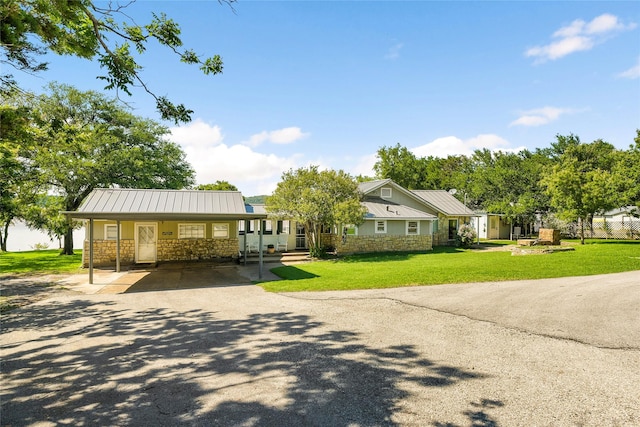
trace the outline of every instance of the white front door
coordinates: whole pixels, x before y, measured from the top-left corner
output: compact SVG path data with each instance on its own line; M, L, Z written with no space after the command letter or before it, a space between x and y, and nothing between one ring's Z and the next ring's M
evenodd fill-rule
M141 263L156 262L156 250L157 228L157 224L153 223L149 223L147 224L136 224L135 239L136 237L136 262Z

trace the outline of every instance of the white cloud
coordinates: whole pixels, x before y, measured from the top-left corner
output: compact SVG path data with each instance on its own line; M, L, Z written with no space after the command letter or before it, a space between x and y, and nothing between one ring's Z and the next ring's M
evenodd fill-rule
M482 134L475 137L464 140L454 136L441 137L421 146L409 150L419 157L426 157L431 156L443 158L452 155L471 155L475 150L482 149L488 149L492 151L515 152L522 150L525 147L519 147L515 148L511 147L508 141L498 135L492 134Z
M617 32L634 29L637 25L633 23L625 25L616 16L609 14L603 14L588 22L579 19L566 26L561 28L553 33L552 37L557 40L545 45L532 47L526 50L525 56L535 58L535 63L540 63L561 58L575 52L584 51L592 49L595 45L603 42L609 37Z
M394 60L399 58L400 56L400 50L403 48L404 44L402 43L398 43L389 48L389 49L386 54L385 53L384 59L390 60Z
M571 109L545 106L545 107L521 112L520 117L514 121L510 123L510 126L540 126L556 120L563 114L575 113L575 110Z
M267 154L256 152L249 146L241 144L229 145L225 143L219 126L212 126L198 119L184 126L171 128L169 139L181 145L186 155L186 159L192 166L196 173L196 184L202 184L213 183L218 180L225 180L236 186L247 196L262 194L270 194L275 188L280 179L283 172L289 169L297 168L301 156L294 154L289 157L280 157L273 154Z
M289 127L272 131L263 131L260 133L252 135L246 144L250 146L255 147L265 142L270 142L276 144L289 144L309 136L309 133L305 133L298 127Z
M216 145L222 142L224 138L222 134L219 126L212 126L199 119L197 119L185 126L170 128L171 135L170 139L174 142L182 145L199 146L211 146Z
M632 79L636 79L640 78L640 58L639 58L635 66L633 66L627 70L618 74L617 77L622 78Z
M377 156L374 152L374 154L370 154L362 157L358 159L357 164L353 167L351 169L350 173L353 175L374 176L374 172L373 167L377 160Z

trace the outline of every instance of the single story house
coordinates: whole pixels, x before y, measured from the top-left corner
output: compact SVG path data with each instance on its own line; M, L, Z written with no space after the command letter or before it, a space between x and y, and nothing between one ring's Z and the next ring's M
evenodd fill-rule
M121 263L154 263L158 261L183 261L246 257L249 252L263 253L271 244L277 252L307 248L304 225L291 220L277 220L268 217L264 204L245 204L241 193L236 191L213 191L142 189L119 189L94 189L75 212L64 212L69 218L86 220L86 235L83 251L83 265L89 267L91 282L93 266L114 265L119 272ZM447 244L453 240L460 224L469 222L475 214L446 191L409 191L389 179L360 183L359 188L366 214L361 225L339 224L323 228L321 239L326 246L331 246L339 253L391 251L420 251L432 249L434 244Z
M90 268L90 282L92 282L93 265L115 265L118 272L121 263L152 263L163 261L203 260L239 257L239 246L248 244L239 239L240 224L247 228L267 217L265 213L247 212L241 193L236 191L207 191L128 189L94 189L76 211L64 212L70 218L86 220L86 236L83 251L83 265Z

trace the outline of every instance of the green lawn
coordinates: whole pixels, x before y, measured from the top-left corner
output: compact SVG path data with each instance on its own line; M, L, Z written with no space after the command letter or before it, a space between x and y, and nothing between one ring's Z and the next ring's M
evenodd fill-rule
M71 273L80 272L82 256L82 250L77 250L73 256L61 256L59 250L39 250L37 251L11 252L0 252L0 274L48 274Z
M574 244L575 251L559 252L549 254L514 256L508 251L484 251L439 247L428 253L394 253L355 255L331 261L324 261L274 268L273 272L285 280L261 283L264 290L276 292L338 290L381 288L405 286L547 278L601 274L640 270L640 242L598 241L584 245Z

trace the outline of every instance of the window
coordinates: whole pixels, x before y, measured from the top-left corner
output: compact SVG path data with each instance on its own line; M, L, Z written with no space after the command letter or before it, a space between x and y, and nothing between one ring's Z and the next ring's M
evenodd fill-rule
M322 225L321 228L321 233L324 234L332 234L333 226L327 225Z
M273 234L272 221L268 220L264 221L263 222L263 234L267 234L269 235Z
M375 233L386 233L387 231L387 221L386 221L380 220L382 221L376 221L375 224Z
M108 224L104 226L104 239L107 240L117 240L117 225L113 224Z
M390 188L388 188L384 187L386 188L381 188L380 193L380 197L385 199L389 199L392 198L392 189Z
M289 234L290 232L290 221L288 220L277 221L277 233L280 234Z
M240 235L244 235L245 233L245 225L247 223L249 224L248 229L248 231L246 231L247 234L250 234L254 232L254 221L252 220L247 221L243 220L239 221L238 230Z
M227 223L214 223L212 226L213 234L212 232L213 238L228 238L229 236L229 224Z
M178 224L178 239L190 239L205 238L205 224Z
M343 235L357 235L357 228L355 225L349 224L351 225L346 225L343 230Z
M407 221L407 225L406 234L409 235L418 235L420 232L419 221Z

